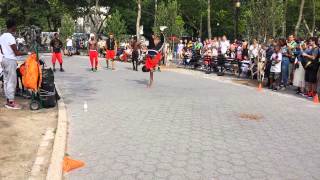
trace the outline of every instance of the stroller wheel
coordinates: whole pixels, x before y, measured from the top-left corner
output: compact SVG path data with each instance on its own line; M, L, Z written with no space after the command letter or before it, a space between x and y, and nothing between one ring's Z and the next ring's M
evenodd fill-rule
M39 110L40 108L40 102L38 101L31 101L30 105L30 109L33 111Z

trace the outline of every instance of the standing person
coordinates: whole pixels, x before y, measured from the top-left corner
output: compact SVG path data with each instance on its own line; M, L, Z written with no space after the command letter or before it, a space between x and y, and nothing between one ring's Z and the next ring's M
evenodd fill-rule
M92 72L97 71L98 63L98 44L96 40L95 41L95 37L93 34L90 38L90 40L88 42L88 52L90 60L91 66L91 70L94 71Z
M265 76L267 77L271 76L270 75L270 71L272 64L271 58L273 53L274 53L274 48L277 44L277 43L274 39L270 38L268 42L268 46L266 52L266 57L267 63L266 61ZM271 85L268 77L267 88L268 87L272 86Z
M66 41L67 48L68 54L68 56L72 56L72 49L73 43L71 37L68 37Z
M25 54L27 53L19 52L17 48L16 41L13 35L16 31L16 24L15 20L11 19L9 19L6 23L7 31L0 36L0 49L2 56L3 54L3 59L1 63L3 70L4 87L4 91L7 101L5 105L6 108L11 109L21 109L21 106L15 102L15 93L17 82L17 71L16 73L17 67L17 56L27 55Z
M59 40L59 35L58 33L54 33L54 39L52 39L50 43L52 55L52 58L53 69L54 73L56 70L55 66L56 62L57 59L60 65L60 71L63 72L64 72L63 65L62 55L61 50L63 47L63 45L60 39Z
M184 45L182 39L181 39L177 47L177 50L178 58L180 62L179 64L181 64L181 60L183 59L183 54L182 56Z
M306 43L305 45L303 41L301 42L300 42L295 51L295 54L296 56L294 64L295 64L295 68L293 80L293 84L296 88L297 86L297 90L296 94L301 94L303 95L305 87L305 70L303 66L303 65L305 61L302 55L303 52L306 52L307 54L306 48L307 50Z
M279 87L280 81L281 72L282 56L283 55L281 51L281 46L279 45L278 44L275 48L275 52L272 54L271 59L271 66L269 79L270 83L270 87L268 87L274 91L277 91Z
M107 68L109 68L109 61L112 61L112 70L115 70L114 64L114 60L116 55L117 45L115 40L114 37L113 33L109 33L109 37L106 41L106 58Z
M260 47L256 39L255 38L252 42L252 43L249 48L249 52L250 60L255 63L258 63L256 62L257 60L258 54Z
M280 41L282 56L281 71L281 77L282 89L286 89L287 85L288 87L289 73L289 69L290 59L292 56L290 51L287 45L286 40L287 39L281 39Z
M227 37L225 35L221 38L223 39L220 41L221 52L224 56L226 54L230 46L230 43L228 39L227 41Z
M292 85L293 83L294 74L295 66L294 68L295 62L295 58L294 53L297 47L297 43L295 38L294 35L290 35L288 38L287 44L289 51L290 52L291 52L289 67L289 84Z
M137 40L137 39L136 35L133 39L132 45L131 45L133 50L132 53L132 57L133 71L138 71L138 64L140 53L140 44Z
M310 38L309 40L309 44L308 44L311 51L311 55L310 55L307 53L302 53L302 56L307 59L307 63L305 66L306 71L305 78L306 82L306 86L308 94L307 94L309 98L311 98L316 95L316 93L317 74L319 66L319 51L317 38Z

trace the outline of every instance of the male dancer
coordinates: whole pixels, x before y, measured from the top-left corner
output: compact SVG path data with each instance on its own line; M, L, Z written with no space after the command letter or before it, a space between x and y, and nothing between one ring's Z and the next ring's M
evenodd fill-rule
M113 61L112 62L112 70L115 70L114 65L114 60L116 55L117 47L113 34L114 33L109 33L109 37L106 41L106 58L107 68L109 68L109 60Z
M157 35L152 35L152 39L149 40L148 54L147 54L145 66L143 67L143 71L146 72L150 71L150 80L148 86L148 88L151 88L153 83L154 78L153 77L153 73L159 65L159 63L162 58L162 53L164 41L165 40L163 32L161 31L160 37L156 36Z
M98 45L94 35L93 34L90 38L89 42L88 43L88 51L90 52L88 52L90 60L91 66L91 70L94 71L92 72L97 71L98 61Z
M63 45L60 39L59 40L59 35L58 33L54 33L54 39L52 39L50 43L52 54L52 59L53 69L54 73L56 71L55 67L56 61L57 59L60 65L60 71L63 72L64 72L64 70L62 66L63 62L62 57L61 50L63 46Z

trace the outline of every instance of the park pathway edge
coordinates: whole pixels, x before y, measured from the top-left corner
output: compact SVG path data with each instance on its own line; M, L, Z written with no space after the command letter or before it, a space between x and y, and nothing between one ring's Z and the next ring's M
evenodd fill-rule
M66 108L67 108L65 104L63 99L61 90L59 89L57 85L56 84L56 88L61 98L58 102L58 121L56 131L51 159L46 178L46 180L61 180L63 176L62 166L63 162L63 159L65 155L67 139L68 127L68 123L69 121Z

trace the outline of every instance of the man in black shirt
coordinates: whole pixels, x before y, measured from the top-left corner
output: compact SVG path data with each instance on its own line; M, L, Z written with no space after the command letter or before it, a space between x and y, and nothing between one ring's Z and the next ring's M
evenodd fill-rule
M106 58L107 68L109 68L109 60L113 61L112 62L112 70L116 69L114 67L114 61L116 54L117 49L117 45L112 32L111 34L110 32L109 37L106 41L106 47L105 45L106 51Z
M56 71L55 66L55 65L57 59L60 65L60 71L63 72L64 72L64 68L63 70L62 65L63 63L61 50L63 46L63 45L60 39L59 40L59 35L58 33L54 33L54 39L52 39L50 43L52 55L52 59L53 69L54 73Z

